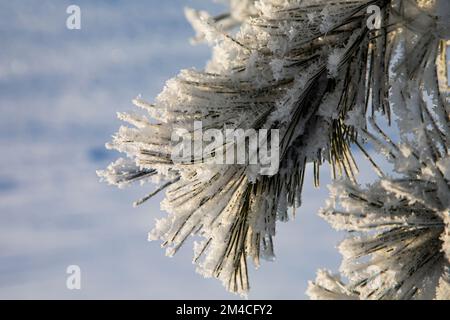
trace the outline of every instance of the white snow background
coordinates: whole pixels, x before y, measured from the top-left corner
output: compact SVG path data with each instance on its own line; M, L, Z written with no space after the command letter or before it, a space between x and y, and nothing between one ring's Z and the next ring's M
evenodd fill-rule
M210 52L206 46L192 47L188 39L194 35L183 15L183 6L207 9L216 13L224 9L205 0L140 1L136 0L58 1L47 0L11 1L1 0L0 5L0 292L0 298L79 299L225 299L238 297L226 292L218 281L199 277L191 263L192 251L187 244L175 258L167 258L157 242L147 242L147 234L152 228L154 219L163 215L158 206L162 195L135 210L131 203L152 190L150 186L119 190L98 182L95 170L104 168L117 157L116 153L105 150L104 145L118 128L117 111L130 111L133 107L130 101L139 94L151 102L161 90L165 81L177 74L180 69L192 67L201 68L209 58ZM322 172L322 188L314 189L310 172L305 185L303 207L297 211L297 220L278 225L275 262L264 262L259 271L251 270L251 299L304 299L308 280L314 280L316 269L324 267L337 272L340 258L335 246L343 238L316 215L328 195L329 171L325 165ZM82 290L72 292L66 288L66 267L75 264L82 269ZM80 5L82 12L82 30L66 30L66 8L71 4ZM361 162L361 180L369 179L373 174L366 162Z

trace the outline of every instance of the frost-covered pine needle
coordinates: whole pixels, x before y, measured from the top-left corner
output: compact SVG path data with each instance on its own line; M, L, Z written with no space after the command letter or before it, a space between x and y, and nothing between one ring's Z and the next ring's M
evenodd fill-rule
M142 204L157 192L165 190L167 194L161 206L169 215L158 221L149 238L153 240L161 240L169 255L175 254L190 236L197 235L205 240L196 243L194 260L201 275L220 279L229 291L245 294L249 288L247 261L251 258L257 266L261 257L273 259L273 239L276 229L276 220L288 220L288 207L294 210L301 205L301 196L306 164L314 163L315 184L319 184L319 167L325 160L332 165L334 176L348 176L352 181L357 170L349 145L366 126L365 115L369 105L390 117L388 65L393 58L392 49L398 41L394 33L405 26L403 18L411 16L411 12L404 13L400 3L406 2L418 5L413 1L361 0L282 0L240 1L230 0L231 13L213 17L205 12L186 10L187 16L196 31L195 42L205 41L214 46L212 59L203 71L183 70L176 78L169 80L153 105L139 98L134 100L135 105L145 111L147 115L119 114L120 118L132 126L122 126L108 147L126 153L128 160L120 160L98 174L110 183L122 186L135 181L152 181L160 186L136 204ZM275 174L263 177L252 164L218 165L194 157L183 163L175 163L171 157L174 152L171 138L173 133L182 130L193 133L195 121L202 121L203 128L224 131L228 129L277 129L280 133L280 170ZM434 53L425 48L437 48L439 32L446 30L430 20L428 27L438 31L412 44L428 57ZM382 9L382 20L390 23L379 30L369 30L367 7L376 4ZM414 67L421 57L401 60ZM215 149L214 153L224 151L224 145Z
M347 285L325 271L320 271L315 282L310 283L308 293L312 299L348 298L369 299L450 299L449 278L450 257L449 253L450 213L450 137L449 133L450 115L448 102L440 96L438 85L429 78L436 69L434 64L425 66L419 73L424 82L404 82L406 68L400 68L395 79L404 84L392 87L408 97L397 106L398 116L397 122L401 132L401 142L394 143L374 121L370 121L376 133L365 132L361 135L393 164L394 174L382 174L379 180L364 187L352 181L344 180L336 181L330 188L332 197L320 215L337 230L345 230L350 236L340 244L339 248L344 258L340 271L348 280ZM395 93L392 100L397 101Z

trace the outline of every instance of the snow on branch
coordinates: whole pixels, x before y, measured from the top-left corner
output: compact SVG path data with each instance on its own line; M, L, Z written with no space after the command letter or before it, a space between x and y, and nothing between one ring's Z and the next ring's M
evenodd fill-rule
M397 163L398 167L405 166L406 182L385 180L374 187L374 191L398 195L403 191L406 203L413 202L406 195L411 187L408 181L419 177L436 198L428 202L420 191L410 194L425 213L434 214L444 209L446 175L441 167L449 167L442 149L447 147L448 129L441 120L449 115L442 96L423 90L423 83L434 82L437 87L436 74L420 70L429 70L438 51L441 37L449 29L435 10L415 1L361 0L282 0L238 1L230 0L230 13L215 17L188 9L186 13L197 34L195 40L208 42L213 45L213 57L204 70L184 70L176 77L168 81L153 105L139 97L132 102L147 115L119 114L120 119L129 124L121 127L108 147L124 153L128 160L120 160L98 174L110 184L123 186L135 181L151 181L157 184L156 190L136 203L142 204L158 192L165 190L166 196L161 206L169 215L157 222L148 239L161 241L169 256L175 254L190 236L199 236L203 239L195 244L194 262L202 275L220 279L229 291L245 295L249 289L247 261L251 258L258 267L261 258L274 259L273 237L276 233L276 220L288 221L288 208L294 212L300 205L306 165L313 162L315 184L319 185L319 167L324 162L331 163L334 177L348 177L350 186L358 170L349 146L367 131L366 116L369 107L391 119L392 108L402 121L403 132L418 124L416 115L420 115L420 125L413 133L424 145L431 140L434 144L425 151L406 144L398 147L380 142L386 152L409 160L405 163ZM277 130L279 134L279 171L265 176L252 163L219 164L205 161L205 155L192 155L180 162L174 161L173 134L193 135L194 145L202 147L206 141L196 136L195 125L199 121L204 128L225 134L229 130ZM381 11L382 28L373 30L368 25L368 6L377 5ZM436 106L433 110L406 103L410 95L424 97L426 93ZM424 233L424 240L441 234L445 228L443 223L436 222L436 226ZM208 155L224 153L230 146L219 142ZM390 218L389 223L400 223L405 218L399 211ZM353 218L335 215L359 228L364 225ZM391 79L390 67L403 70L394 73L399 79ZM414 83L415 91L404 89L407 82ZM390 203L395 203L395 196L390 196Z

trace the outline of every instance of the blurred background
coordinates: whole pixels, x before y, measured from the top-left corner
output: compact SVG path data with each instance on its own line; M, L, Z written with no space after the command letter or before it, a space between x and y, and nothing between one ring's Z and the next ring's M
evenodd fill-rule
M187 6L218 13L227 9L208 0L139 1L135 0L60 1L44 0L1 1L0 5L0 194L0 298L77 299L226 299L238 297L226 292L219 281L201 278L191 263L193 249L187 244L175 258L166 258L158 242L147 242L147 234L152 228L155 219L164 215L159 208L161 196L134 210L131 203L153 189L150 185L119 190L98 182L95 170L104 168L119 155L103 148L120 125L115 112L132 110L131 100L139 94L151 102L162 89L165 81L174 76L183 68L202 68L210 57L210 50L205 46L191 47L189 40L194 34L184 17L183 8ZM316 215L327 197L328 169L324 165L322 187L314 190L310 171L304 189L304 206L298 210L296 221L278 225L275 262L264 262L259 271L251 270L251 299L304 299L308 280L313 280L317 269L323 267L338 271L340 256L334 246L344 237L333 230ZM70 265L79 265L82 272L82 290L66 289L66 268ZM66 25L66 9L71 3L81 7L81 30L67 30ZM361 163L362 180L368 179L372 174L368 166Z

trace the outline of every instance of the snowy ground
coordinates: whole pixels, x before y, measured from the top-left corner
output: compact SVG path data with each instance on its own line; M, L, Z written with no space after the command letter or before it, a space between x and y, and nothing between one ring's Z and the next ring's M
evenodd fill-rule
M119 125L114 113L132 109L131 99L139 94L151 101L161 89L165 80L175 75L179 69L190 67L201 68L210 55L207 47L191 47L187 39L193 34L183 16L183 6L218 9L205 0L189 1L125 1L76 1L82 10L82 31L70 31L65 28L67 1L1 1L0 9L0 138L0 298L131 298L226 299L235 297L224 290L218 281L204 279L195 273L191 260L192 250L187 246L173 259L166 258L158 243L147 243L147 233L152 227L154 219L163 215L159 208L159 198L137 209L132 208L131 203L149 190L137 187L120 191L99 183L94 170L105 167L117 154L105 151L104 146ZM279 226L276 242L277 261L264 263L259 271L252 273L251 299L303 299L308 280L314 279L317 268L324 267L337 271L340 258L334 246L342 237L315 215L327 196L328 173L324 168L321 190L312 188L310 173L304 196L305 205L299 210L296 221ZM66 266L77 264L82 268L82 291L66 290ZM365 166L362 175L369 175Z

